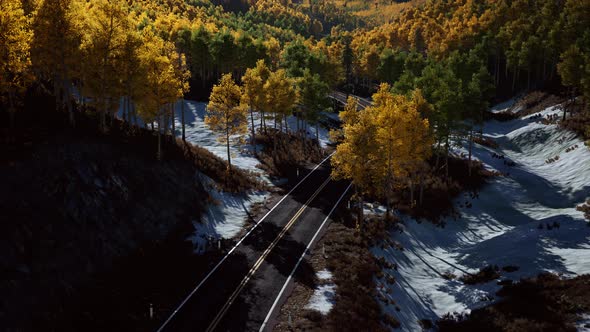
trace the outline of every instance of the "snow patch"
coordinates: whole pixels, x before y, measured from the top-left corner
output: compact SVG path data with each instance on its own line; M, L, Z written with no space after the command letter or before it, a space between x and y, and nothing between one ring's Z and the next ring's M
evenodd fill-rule
M576 323L576 328L578 332L590 332L590 316L589 314L585 314L583 315L582 315L580 320Z
M195 254L201 254L211 248L215 248L219 240L224 239L229 239L235 236L240 232L249 216L249 212L253 204L265 202L269 195L268 192L259 191L246 194L234 194L220 191L216 188L213 180L202 174L200 174L201 181L211 196L214 202L209 205L207 211L203 216L201 222L193 222L194 232L188 239L193 243Z
M495 113L505 112L506 111L511 110L512 113L515 113L521 110L522 108L520 107L512 109L514 105L518 100L518 96L513 98L506 101L496 105L490 108L490 112Z
M315 310L325 315L331 310L335 302L335 296L336 286L332 280L333 276L331 272L327 270L321 270L316 273L317 278L319 279L322 284L317 287L314 292L306 306L307 309Z

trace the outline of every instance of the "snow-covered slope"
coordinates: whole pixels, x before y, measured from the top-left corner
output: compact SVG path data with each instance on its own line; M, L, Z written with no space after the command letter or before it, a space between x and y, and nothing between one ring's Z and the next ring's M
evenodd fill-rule
M199 174L201 181L207 189L213 200L200 222L194 222L195 231L189 239L193 243L195 253L199 254L205 252L208 248L215 247L215 243L221 239L228 239L238 235L240 231L244 226L249 215L249 211L253 204L265 202L269 195L268 192L257 191L246 194L235 194L219 191L216 187L214 181L203 174Z
M216 189L214 181L202 174L197 174L208 189L214 201L200 223L195 222L195 232L190 239L195 244L195 252L200 253L207 249L208 242L215 242L221 238L231 238L238 234L243 227L248 215L248 211L252 204L264 201L269 194L265 192L251 192L243 194L233 194L222 192ZM227 146L218 140L221 134L211 131L204 121L206 114L207 103L186 100L175 103L175 133L177 137L181 137L182 110L184 109L185 132L186 140L191 143L206 149L222 159L227 160ZM230 151L233 166L258 173L261 180L272 186L267 174L261 169L257 168L259 162L253 154L254 147L250 144L239 145L231 144ZM325 147L329 141L328 136L328 130L320 126L319 135L321 145ZM296 117L289 116L288 123L290 130L296 130ZM308 126L308 135L312 138L316 138L314 126ZM259 125L260 115L255 112L254 117L255 126ZM122 107L117 115L122 118ZM248 116L248 125L250 130L251 122ZM143 125L142 121L138 119L139 125ZM256 149L263 149L260 145ZM248 140L248 134L244 138Z
M195 144L208 150L222 159L227 160L227 149L226 145L218 140L221 135L210 130L204 121L206 114L206 103L184 100L185 127L186 141ZM248 170L256 171L259 161L253 155L253 147L248 144L239 147L233 144L230 147L232 164L240 168ZM176 136L181 137L181 105L179 101L175 106L176 114L175 116Z
M456 279L448 280L442 276L452 274L459 277L467 272L474 273L486 265L517 266L519 271L509 272L501 271L502 279L517 280L521 277L531 277L543 271L559 273L566 277L590 272L590 230L580 212L574 208L590 196L590 150L572 134L561 130L555 125L540 124L540 117L530 116L503 123L491 121L484 125L484 134L495 139L501 146L496 150L476 145L473 154L489 168L507 174L496 178L481 191L478 199L472 200L466 196L459 198L456 205L470 200L472 207L461 209L462 217L456 220L447 220L446 228L439 228L427 222L419 223L405 216L401 216L405 223L404 233L391 233L391 239L400 243L405 248L401 251L391 247L377 247L372 250L377 257L384 257L398 267L384 271L396 277L396 284L389 285L383 280L378 280L379 290L387 298L393 300L395 304L384 305L384 309L400 321L404 330L421 330L418 320L423 319L435 320L448 312L463 312L487 304L495 298L495 293L499 288L496 281L470 286ZM541 112L542 116L559 112L557 107L551 107ZM492 153L504 155L505 159L492 158ZM559 160L549 163L545 161L559 155ZM509 166L504 161L514 161L517 166ZM577 146L570 153L565 150Z

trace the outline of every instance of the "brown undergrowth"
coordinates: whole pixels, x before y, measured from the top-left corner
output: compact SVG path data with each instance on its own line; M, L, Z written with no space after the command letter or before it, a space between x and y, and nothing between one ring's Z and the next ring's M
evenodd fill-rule
M588 199L585 203L578 206L577 207L576 209L584 213L584 215L588 222L588 226L590 226L590 199Z
M297 168L309 163L316 163L322 160L326 156L326 151L319 146L317 140L305 139L291 133L286 133L269 129L268 134L257 134L256 143L262 145L264 148L257 152L257 156L261 163L261 167L273 176L284 177L296 176Z
M453 202L458 197L463 193L467 197L472 199L477 198L479 189L485 185L489 179L500 174L485 169L480 161L472 160L471 165L471 175L469 175L469 161L458 156L450 156L448 160L448 177L444 167L430 173L426 177L424 181L422 204L419 201L419 185L415 186L414 199L415 205L411 204L410 193L407 188L396 190L393 195L392 200L392 208L417 219L425 219L436 224L441 224L444 217L458 215ZM469 208L471 204L467 198L464 202L459 203L463 207ZM434 165L435 161L433 157L430 164Z
M519 111L515 113L518 117L520 117L541 112L549 107L557 105L565 102L566 98L564 96L558 95L543 91L534 91L527 94L521 98L514 104L513 109L519 109Z
M560 122L560 126L575 133L585 141L590 141L590 109L584 106L582 102L576 100L576 103L568 102L565 106L568 112L565 120Z
M498 293L502 298L497 302L489 306L473 310L470 315L450 314L441 319L437 324L441 332L451 331L455 332L470 331L523 331L576 331L574 324L581 314L590 312L590 275L584 275L571 279L562 279L553 274L542 274L535 278L524 279L517 283L504 286Z
M377 223L371 223L361 230L357 228L349 210L343 207L338 210L329 226L325 235L317 244L311 258L313 269L326 268L333 273L333 281L336 285L336 296L334 305L330 312L326 315L303 308L314 290L302 284L296 284L292 294L282 308L279 317L279 322L275 327L274 331L387 331L386 327L380 322L393 319L392 324L399 324L391 317L385 317L376 299L377 294L374 276L378 271L378 263L369 250L369 246L373 241L372 234L378 231ZM288 311L292 316L292 326L288 327ZM383 225L383 229L388 227Z

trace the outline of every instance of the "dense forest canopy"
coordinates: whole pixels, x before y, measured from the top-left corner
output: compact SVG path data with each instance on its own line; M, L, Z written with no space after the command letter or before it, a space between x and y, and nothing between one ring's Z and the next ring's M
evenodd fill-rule
M419 116L427 120L435 154L447 156L452 142L467 138L471 142L490 102L512 96L521 91L551 86L567 91L572 97L581 96L583 104L590 100L590 0L473 0L412 2L393 14L386 11L387 22L378 23L360 12L374 6L375 11L396 4L377 1L372 5L322 0L312 0L295 3L288 0L228 1L213 3L207 0L172 1L74 0L1 0L0 28L2 72L0 90L2 107L13 118L28 88L41 86L52 93L59 108L68 112L73 126L75 104L86 104L99 114L100 127L107 130L105 119L121 109L124 119L137 125L137 119L167 127L172 121L175 102L186 96L198 99L208 99L212 88L224 74L230 74L214 90L216 96L224 94L223 86L244 97L216 109L230 110L244 118L244 122L236 125L242 133L247 117L235 107L249 109L254 140L253 110L262 112L261 127L265 132L268 119L279 125L297 108L305 123L318 124L320 113L332 107L326 98L331 89L369 96L383 82L375 98L393 98L392 105L375 106L375 112L367 111L367 131L382 111L405 109L412 98L421 97L429 107L419 107ZM231 126L210 118L217 128L225 128L228 141ZM401 167L390 165L397 173Z
M590 0L467 0L451 1L433 0L407 7L389 18L387 23L377 24L358 15L358 6L329 1L313 0L298 3L268 0L212 3L207 0L176 1L70 0L2 0L0 35L2 39L2 79L0 87L3 108L13 115L25 91L34 83L40 83L53 93L58 104L71 113L74 96L82 102L84 96L102 117L117 111L121 97L125 99L124 114L129 119L140 117L149 122L160 119L172 103L188 94L196 98L207 98L213 86L225 72L239 79L261 59L273 72L281 67L298 91L305 91L306 69L329 87L366 95L374 92L378 83L385 82L391 86L391 93L409 95L418 88L435 111L427 116L436 129L437 145L445 145L455 129L482 121L483 112L491 100L509 97L520 91L547 86L562 86L572 93L590 99ZM376 9L388 3L375 2Z

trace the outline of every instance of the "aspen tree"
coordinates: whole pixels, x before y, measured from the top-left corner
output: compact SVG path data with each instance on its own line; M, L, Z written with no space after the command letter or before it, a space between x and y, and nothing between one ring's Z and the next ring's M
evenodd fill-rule
M80 46L82 39L83 3L73 0L42 0L32 22L34 32L31 50L32 63L36 76L51 82L57 109L66 105L69 115L70 124L74 125L74 116L70 97L72 93L73 81L79 74L82 58L80 51Z
M161 159L161 138L163 122L163 118L165 115L165 107L179 99L182 93L182 78L178 76L175 66L176 60L170 57L174 50L174 46L171 42L167 42L155 35L151 29L145 29L142 36L143 40L143 45L140 49L139 57L141 69L145 78L144 83L141 87L137 104L139 114L145 122L152 122L157 120L158 124L158 134L157 158Z
M228 172L231 173L231 162L230 143L232 138L237 135L242 135L247 133L247 110L240 103L242 95L242 90L234 81L231 74L224 74L219 81L219 83L213 87L210 97L207 109L207 115L204 122L214 131L222 134L218 140L226 144L228 163Z
M82 74L84 83L83 90L84 94L90 97L93 104L99 113L101 131L106 131L106 115L113 116L118 109L123 89L121 75L124 70L123 55L128 41L126 32L129 28L129 22L123 2L116 0L100 0L90 4L87 10L88 14L84 29L85 33L81 47L84 58L84 63Z
M10 115L10 122L11 128L14 124L14 115L17 104L21 96L29 85L33 78L30 69L31 64L30 53L30 46L32 35L27 17L26 18L20 0L0 0L0 103L8 106L8 111Z
M265 94L263 89L264 85L270 74L270 71L264 60L259 60L254 68L248 68L242 77L243 89L242 102L248 106L250 114L252 142L255 150L255 135L254 112L255 110L262 111L261 118L261 130L264 116L264 112Z

